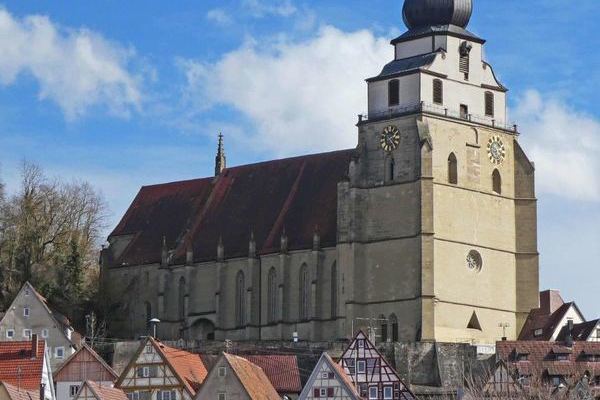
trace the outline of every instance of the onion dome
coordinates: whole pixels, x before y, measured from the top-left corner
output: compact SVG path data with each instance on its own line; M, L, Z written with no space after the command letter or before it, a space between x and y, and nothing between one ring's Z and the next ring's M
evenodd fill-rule
M466 28L472 15L472 0L405 0L403 8L403 16L404 22L410 31L415 28L448 25L454 25L462 28Z

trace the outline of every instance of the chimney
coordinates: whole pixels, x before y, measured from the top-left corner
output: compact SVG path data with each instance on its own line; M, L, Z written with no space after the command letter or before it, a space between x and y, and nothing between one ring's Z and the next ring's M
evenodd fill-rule
M573 320L569 319L567 323L567 333L565 339L565 343L567 347L573 347L574 341L573 332L574 324Z
M168 266L169 260L169 254L167 246L166 238L163 234L162 238L161 253L161 266L164 267Z
M186 255L186 265L192 265L194 261L194 256L193 249L191 245L190 244L187 248Z
M252 230L251 230L250 234L249 245L249 258L255 258L256 256L256 243L254 238L254 234Z
M548 315L554 313L558 308L564 304L564 300L562 298L558 290L547 290L540 293L540 307L544 314Z
M45 400L45 389L46 385L43 383L40 384L39 400Z
M38 357L38 335L36 334L32 334L31 339L32 344L31 345L31 358L33 359L37 359Z

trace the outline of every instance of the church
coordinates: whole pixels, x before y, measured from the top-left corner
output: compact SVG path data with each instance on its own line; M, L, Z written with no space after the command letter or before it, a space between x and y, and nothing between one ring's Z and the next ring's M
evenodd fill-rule
M538 306L537 206L534 187L534 167L519 143L518 126L507 124L507 88L499 82L491 65L482 58L485 40L466 30L474 7L471 0L405 0L402 15L408 31L391 41L396 57L383 67L380 74L366 79L368 114L357 117L357 144L355 148L227 168L223 139L219 137L214 176L142 187L109 239L101 257L103 290L113 308L109 329L120 337L146 335L150 318L160 318L159 337L167 339L258 341L281 340L322 341L350 338L360 329L376 331L377 340L460 342L490 344L504 337L515 340L530 310Z

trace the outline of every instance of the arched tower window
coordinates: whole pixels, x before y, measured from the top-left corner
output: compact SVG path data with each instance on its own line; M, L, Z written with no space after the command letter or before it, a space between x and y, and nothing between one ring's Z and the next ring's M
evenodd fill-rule
M310 316L310 283L307 264L303 264L300 269L299 280L299 320L308 320Z
M386 174L386 182L390 182L394 181L395 175L395 162L394 158L390 156L387 161Z
M443 104L443 82L439 79L434 79L433 82L433 102L436 104Z
M235 314L236 326L240 327L244 326L245 322L245 279L243 271L239 271L236 277L235 305Z
M451 153L448 158L448 183L453 184L457 184L458 182L458 174L457 159L454 153Z
M271 323L276 322L277 318L277 299L278 295L277 284L277 274L275 268L271 268L268 275L268 287L267 300L268 322Z
M397 318L395 314L391 314L388 320L390 325L391 330L390 335L391 339L393 342L397 342L399 338L398 322Z
M181 277L179 281L178 288L178 311L179 319L182 320L186 317L185 296L186 296L186 283L185 278Z
M491 91L486 91L484 96L485 102L485 115L489 117L494 117L494 95Z
M337 317L338 296L337 267L336 261L332 264L331 277L331 317L332 319Z
M380 333L381 341L385 343L388 339L389 338L388 331L388 321L383 314L379 316L380 324Z
M399 80L395 79L388 81L388 94L389 106L395 106L399 105L400 96L399 89L400 89Z
M502 183L501 176L498 170L496 169L495 168L492 174L492 181L493 191L498 194L502 194Z

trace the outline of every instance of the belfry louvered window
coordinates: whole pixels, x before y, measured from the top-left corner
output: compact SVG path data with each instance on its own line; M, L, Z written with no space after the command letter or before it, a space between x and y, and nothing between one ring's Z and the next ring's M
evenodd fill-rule
M491 117L495 116L494 115L494 95L493 93L488 91L489 92L485 92L485 112L486 116Z
M399 84L399 80L395 79L388 82L388 92L389 106L395 106L399 105L400 96L399 89L400 89Z
M464 79L469 81L470 63L470 53L472 48L471 44L465 41L461 44L459 52L460 56L459 61L459 72L464 74Z
M433 102L436 104L443 104L443 82L439 79L434 79L433 82Z

